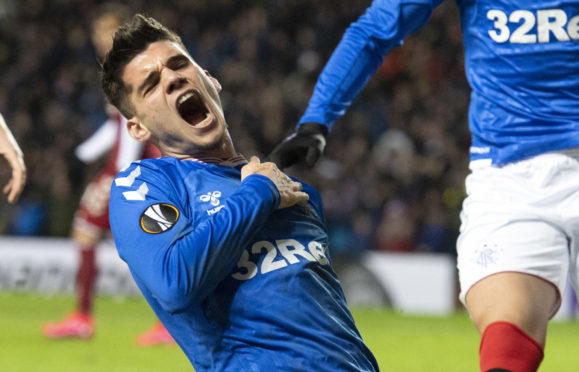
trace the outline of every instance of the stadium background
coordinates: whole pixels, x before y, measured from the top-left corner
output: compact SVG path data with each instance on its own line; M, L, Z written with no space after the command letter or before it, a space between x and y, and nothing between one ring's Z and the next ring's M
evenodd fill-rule
M331 230L333 252L357 254L366 250L443 252L453 254L469 144L466 120L468 89L463 73L460 33L454 6L450 3L438 10L427 28L407 40L405 46L388 58L346 116L335 124L324 159L312 170L292 169L292 173L321 189ZM14 208L3 203L0 214L0 233L6 235L68 236L73 214L84 186L99 165L85 166L74 158L73 149L99 126L105 117L102 108L96 57L89 39L90 19L101 0L3 0L0 4L0 109L23 150L29 170L29 181L20 201ZM305 107L317 76L348 24L361 14L370 1L333 0L317 1L242 1L214 0L161 2L141 0L124 2L137 11L142 11L161 20L182 35L194 58L220 80L225 89L222 99L231 130L239 151L264 157L285 136L291 132Z
M405 48L393 50L346 115L335 124L323 159L312 169L292 168L288 172L317 187L323 196L337 270L355 304L368 302L368 296L352 297L370 282L359 279L368 273L367 263L377 256L395 259L389 266L407 285L408 262L422 261L422 269L441 262L445 301L442 313L462 309L456 302L454 259L460 207L464 194L463 180L467 172L469 137L466 118L470 91L464 76L460 24L454 3L449 1L437 9L427 27L405 40ZM0 321L14 325L7 303L17 303L25 312L27 299L14 301L13 293L34 292L53 295L72 292L74 251L68 238L72 217L84 186L104 162L85 166L76 159L72 151L106 119L98 80L97 61L90 40L90 20L102 0L0 0L0 110L24 151L29 180L24 192L16 206L0 200ZM347 26L370 4L370 0L240 0L164 1L134 0L122 2L136 11L152 15L178 32L194 57L224 85L222 100L232 135L241 153L265 157L284 136L292 132L309 99L317 76ZM125 280L124 268L109 260L114 251L107 241L99 260L106 267L98 285L102 294L133 295L134 287ZM468 345L467 365L473 365L476 334L462 312L457 326L468 329L452 348ZM418 269L416 288L441 278ZM56 261L38 259L39 249L56 254ZM6 166L0 166L0 181L3 185L9 174ZM38 334L37 329L28 336L22 332L23 346ZM391 293L382 293L381 305L391 304ZM32 370L15 368L8 360L3 370ZM62 312L44 304L47 312ZM408 342L396 339L390 345L404 344ZM367 328L382 331L375 323ZM417 343L419 334L409 332ZM438 359L436 348L430 352ZM437 344L437 338L425 342ZM409 333L407 329L393 335ZM391 319L385 323L394 328Z

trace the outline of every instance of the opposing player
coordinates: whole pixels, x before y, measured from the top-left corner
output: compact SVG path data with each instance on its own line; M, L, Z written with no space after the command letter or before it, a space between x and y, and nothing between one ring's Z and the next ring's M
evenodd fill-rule
M476 327L481 334L480 355L480 371L536 371L542 359L548 321L558 309L568 274L577 288L578 264L579 208L579 2L575 0L536 1L514 0L458 0L462 25L467 77L472 89L469 117L469 124L472 135L470 173L466 180L467 195L461 216L462 224L458 241L458 264L461 286L460 298L465 304ZM318 79L313 95L295 133L276 148L270 157L283 168L298 162L313 164L323 152L326 135L337 118L341 117L392 48L401 45L404 38L422 26L442 0L375 0L363 15L349 27Z
M111 191L110 220L119 254L126 262L146 299L189 358L196 371L270 371L274 370L333 371L377 371L376 361L361 339L348 308L338 280L330 265L328 242L319 195L313 188L292 180L271 163L262 163L255 157L248 163L236 152L228 130L219 96L221 85L193 61L178 36L154 20L138 15L115 35L114 44L103 65L103 87L109 100L127 117L130 135L141 141L152 140L165 156L135 163L116 177Z
M7 126L3 117L0 113L0 153L7 161L11 169L11 177L8 183L4 186L3 191L7 196L8 203L14 203L18 200L26 181L26 168L23 157L23 154L19 146L11 132Z
M72 238L79 251L79 262L76 280L76 291L77 301L76 310L57 323L46 323L43 328L44 335L50 338L91 338L96 328L93 316L93 308L94 288L98 273L95 254L96 247L110 232L108 216L108 204L112 180L119 171L135 160L143 158L157 157L161 154L152 143L135 141L126 131L126 119L111 105L107 103L108 120L88 139L76 149L75 155L85 163L92 163L108 152L108 161L102 170L88 185L82 197L73 221ZM114 33L119 26L130 18L131 14L125 7L114 3L103 5L92 24L92 41L98 56L102 60L111 46ZM159 321L151 329L137 337L137 344L143 346L155 344L171 344L175 342Z

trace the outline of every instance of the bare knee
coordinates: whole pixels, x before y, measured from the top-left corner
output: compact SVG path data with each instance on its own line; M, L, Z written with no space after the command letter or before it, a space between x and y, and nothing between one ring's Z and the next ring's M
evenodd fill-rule
M512 323L520 328L544 347L548 321L558 307L560 300L559 292L554 285L540 278L528 274L512 272L504 272L487 277L475 284L469 291L466 297L466 302L472 321L481 335L488 325L494 322L503 321Z

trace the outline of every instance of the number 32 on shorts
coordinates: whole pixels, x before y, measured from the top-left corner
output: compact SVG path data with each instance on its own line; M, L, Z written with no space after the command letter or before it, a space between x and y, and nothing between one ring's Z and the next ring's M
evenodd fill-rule
M551 9L539 10L535 13L527 10L515 10L509 15L501 10L493 9L487 11L487 19L493 21L493 29L489 30L488 33L492 40L498 43L503 43L507 42L520 44L546 43L551 41L551 33L557 41L561 42L573 40L579 40L579 15L576 15L569 19L566 13L560 9ZM518 25L511 34L510 25Z
M316 241L312 241L307 244L307 248L295 239L284 239L282 240L276 240L274 244L268 241L259 241L253 244L249 250L244 250L237 265L239 270L231 276L238 280L248 280L254 277L258 271L258 264L250 260L250 254L258 255L265 251L266 253L260 265L259 270L261 274L265 274L269 272L281 269L289 265L300 262L299 256L311 262L318 262L323 265L328 265L328 260L325 254L325 249L322 244Z

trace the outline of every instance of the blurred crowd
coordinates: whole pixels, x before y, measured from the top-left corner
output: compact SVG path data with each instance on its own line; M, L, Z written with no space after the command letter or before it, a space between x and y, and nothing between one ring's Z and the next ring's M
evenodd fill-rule
M333 252L355 254L368 250L442 252L453 254L459 223L459 212L464 193L464 178L467 173L469 138L467 119L469 89L464 76L460 25L453 2L448 2L437 9L427 27L407 39L404 48L398 48L388 57L347 114L333 126L324 157L313 169L291 168L288 172L317 187L324 199ZM102 0L1 0L0 5L0 110L23 150L29 171L29 182L19 203L14 206L0 204L0 234L68 236L72 218L84 186L99 164L88 166L74 158L74 149L106 119L98 78L98 62L90 38L90 21ZM222 100L230 128L238 150L247 156L255 154L263 158L286 136L292 132L309 99L318 74L347 27L370 5L370 0L255 0L178 0L158 1L122 1L134 10L155 17L178 32L196 60L216 77L224 87ZM7 167L0 167L0 182L7 178Z

